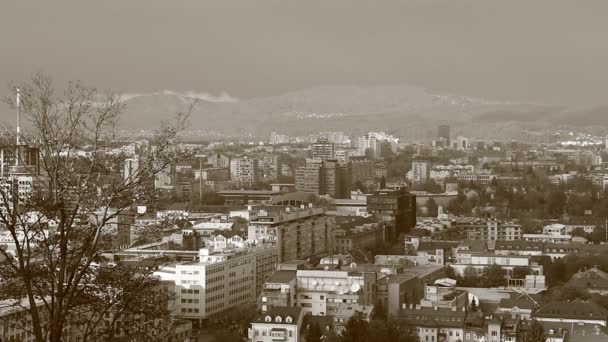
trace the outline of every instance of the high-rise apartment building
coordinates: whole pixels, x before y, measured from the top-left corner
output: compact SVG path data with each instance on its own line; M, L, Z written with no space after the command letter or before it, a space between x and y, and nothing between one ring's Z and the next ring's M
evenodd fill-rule
M132 180L135 176L139 168L139 160L136 158L129 158L125 160L123 175L125 181L126 180Z
M411 170L410 179L414 184L423 184L429 179L430 171L429 163L426 161L421 161L413 161Z
M334 159L335 155L335 148L334 143L325 138L319 138L316 143L312 144L312 158L315 159L327 160Z
M416 196L408 192L403 188L396 190L381 189L367 196L367 208L369 213L373 215L377 220L386 223L387 236L393 239L397 238L400 234L406 233L416 225Z
M279 165L278 156L274 155L268 155L263 157L263 179L270 181L277 181L279 174Z
M352 182L354 183L358 181L363 182L374 179L374 163L366 157L352 157L350 159L352 171Z
M332 252L334 245L334 235L335 219L331 216L326 215L325 208L294 209L290 207L276 206L268 206L259 210L254 218L250 222L248 228L248 240L253 241L268 241L277 244L279 258L279 262L322 256Z
M349 162L339 162L335 160L307 159L305 166L297 167L295 176L296 188L299 191L314 193L318 195L328 195L334 198L349 198L352 181L352 164Z
M256 183L261 180L262 174L258 159L245 157L235 158L230 161L230 168L231 176L232 180L246 186L252 186Z

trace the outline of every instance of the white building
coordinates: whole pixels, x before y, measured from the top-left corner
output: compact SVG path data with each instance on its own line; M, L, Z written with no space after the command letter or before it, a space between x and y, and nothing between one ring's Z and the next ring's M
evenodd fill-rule
M274 307L261 315L260 317L251 323L251 327L248 331L248 337L250 342L272 342L276 341L293 342L303 341L303 322L304 314L302 309L298 307Z
M356 304L363 305L374 305L375 301L375 288L376 276L375 272L356 272L340 270L339 271L329 270L297 270L297 294L296 303L306 312L318 316L334 315L341 308L347 306Z
M194 262L180 263L162 268L153 274L163 280L174 281L177 300L177 313L178 317L195 320L204 320L217 313L238 305L254 303L264 282L272 273L276 267L277 257L276 247L268 245L256 246L257 247L224 249L218 251L204 248L199 251L198 260Z
M497 265L501 267L509 277L515 267L529 267L534 274L541 275L543 274L543 269L542 265L535 265L530 262L530 256L520 255L505 255L483 254L477 254L479 255L472 254L470 257L470 261L466 263L460 262L450 265L458 275L464 275L464 272L467 267L471 267L477 270L478 274L481 275L486 267Z

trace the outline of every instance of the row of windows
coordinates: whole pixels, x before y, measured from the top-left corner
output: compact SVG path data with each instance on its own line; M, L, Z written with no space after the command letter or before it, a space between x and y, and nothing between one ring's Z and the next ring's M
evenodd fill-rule
M208 294L219 290L224 289L224 284L220 284L212 287L208 287L206 290L206 294Z
M181 303L190 303L197 304L199 303L199 299L188 299L182 298L181 301Z
M218 282L219 281L224 280L225 276L224 275L220 275L215 277L209 278L207 280L208 285L210 283Z
M248 286L242 286L238 288L230 290L229 293L230 297L231 296L235 294L246 292L249 288L250 290L250 286L246 285Z
M250 293L246 293L242 295L237 297L232 298L229 300L229 304L239 303L251 298L251 294Z
M229 286L232 286L253 280L253 277L247 276L229 282Z
M200 272L198 271L186 271L182 270L181 273L183 275L199 275Z
M183 313L199 313L199 309L197 308L182 308L181 311Z
M220 302L220 303L214 305L208 306L207 305L206 311L207 313L220 309L224 307L224 302Z
M260 336L260 332L261 332L261 336L271 336L271 334L272 332L265 330L258 330L256 329L254 333L256 337L257 336ZM289 330L291 331L288 331L288 335L289 337L293 337L293 331ZM280 336L275 336L278 337Z
M210 296L206 298L207 303L208 303L221 299L225 297L224 293L220 293L222 294L213 295L215 296Z
M181 294L199 294L199 290L197 289L181 289Z
M224 266L219 266L221 267L207 268L206 271L206 275L208 275L223 271L224 271Z

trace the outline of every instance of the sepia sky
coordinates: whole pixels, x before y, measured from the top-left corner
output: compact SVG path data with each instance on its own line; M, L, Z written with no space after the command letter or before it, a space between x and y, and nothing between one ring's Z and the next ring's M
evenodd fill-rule
M223 91L240 98L271 95L314 86L351 84L365 86L404 83L422 86L435 90L490 99L591 106L608 103L608 1L516 0L249 0L51 0L0 0L0 83L23 79L33 72L42 71L59 80L79 79L98 87L133 93L164 90L207 92L217 94ZM7 93L2 85L0 94Z

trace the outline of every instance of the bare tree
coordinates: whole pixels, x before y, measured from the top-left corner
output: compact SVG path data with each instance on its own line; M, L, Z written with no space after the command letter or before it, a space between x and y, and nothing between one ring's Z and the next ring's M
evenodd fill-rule
M120 331L134 330L143 322L161 322L168 319L166 301L159 296L171 291L160 291L162 285L150 277L151 270L129 268L123 265L104 267L101 252L107 247L103 239L112 223L136 204L155 201L154 180L157 174L181 156L177 146L180 131L184 128L195 103L184 113L178 113L174 120L163 122L151 139L148 147L139 152L138 168L128 177L121 175L126 156L110 152L115 145L115 131L125 105L115 93L103 94L78 82L69 84L60 95L54 87L50 78L43 75L34 75L30 81L11 89L16 93L20 88L20 102L13 101L14 96L5 100L14 108L19 107L29 130L21 135L5 134L1 138L3 158L2 183L0 190L0 230L10 237L10 243L0 250L0 300L26 312L28 317L14 322L36 341L62 341L68 331L76 331L84 341L113 337Z

